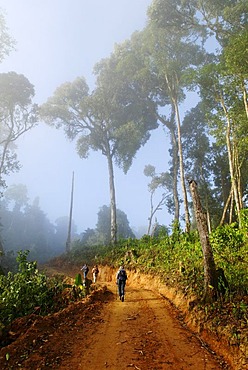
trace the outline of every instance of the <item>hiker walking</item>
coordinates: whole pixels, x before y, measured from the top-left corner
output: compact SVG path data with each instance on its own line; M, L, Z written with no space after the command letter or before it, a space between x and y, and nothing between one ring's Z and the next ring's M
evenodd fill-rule
M127 277L126 270L125 272L124 266L120 266L120 267L117 273L116 278L116 283L118 286L118 291L120 299L123 303L124 300L125 290L126 279L127 281Z
M93 279L93 283L96 283L98 274L99 274L99 270L97 265L95 265L92 270Z
M82 268L81 267L81 271L83 271L84 277L85 280L89 271L89 268L87 264L84 264Z

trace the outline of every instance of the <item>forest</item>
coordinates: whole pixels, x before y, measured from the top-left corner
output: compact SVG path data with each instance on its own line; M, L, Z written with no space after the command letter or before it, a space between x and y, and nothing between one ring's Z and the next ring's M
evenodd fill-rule
M12 72L1 74L1 160L0 175L3 192L6 175L21 168L15 150L15 143L21 135L30 130L42 120L63 131L70 140L76 140L78 156L86 160L91 151L99 151L107 159L110 201L111 243L117 242L116 197L114 174L115 165L126 173L131 166L137 151L146 144L153 130L161 125L170 137L170 162L168 171L157 174L155 166L147 165L143 173L151 179L149 187L151 202L148 232L150 234L158 208L165 204L174 221L179 221L187 232L194 226L194 217L190 200L188 181L192 179L197 182L203 205L207 215L209 230L225 223L240 222L240 211L247 206L247 179L246 175L247 141L247 30L246 5L244 1L233 2L201 3L188 1L182 4L168 1L164 3L155 0L148 10L148 25L141 31L136 31L129 40L117 45L110 56L98 62L93 69L96 79L95 89L91 92L84 77L78 77L75 81L63 83L41 107L31 102L35 94L34 87L25 76ZM3 15L1 25L2 30L1 59L7 56L15 44L6 30ZM192 91L198 92L199 100L198 104L181 117L180 106ZM153 196L159 188L163 193L159 204L153 204ZM209 51L209 43L216 45L216 49ZM7 206L5 200L2 209Z
M208 318L217 315L212 327L229 325L229 333L236 346L246 347L247 314L248 210L248 101L247 94L248 72L248 2L244 0L186 0L154 0L147 11L147 25L140 31L134 32L129 40L116 45L112 53L94 66L95 88L91 91L84 76L58 86L53 95L39 106L33 103L34 87L25 76L12 72L0 74L0 178L1 254L0 307L4 309L0 321L5 326L15 318L10 313L16 298L7 294L16 283L15 274L33 275L37 300L25 310L21 309L17 315L29 314L37 304L44 315L52 308L44 302L51 292L58 294L58 289L46 285L46 277L37 273L35 262L28 262L28 257L41 263L61 255L69 261L87 259L93 263L96 255L100 264L117 265L122 262L131 269L138 268L145 273L159 274L169 284L175 284L187 294L196 295L195 305L207 305L202 308ZM88 229L79 235L69 217L59 219L53 226L39 206L39 198L29 204L26 186L6 187L5 177L20 168L15 145L18 139L41 121L64 132L65 137L75 141L79 157L86 160L93 151L99 151L106 159L109 183L109 204L100 208L96 229ZM137 239L129 226L128 215L118 209L116 204L115 167L120 168L125 174L131 167L136 154L148 141L152 131L162 126L170 139L170 154L169 171L158 173L154 165L147 165L143 173L149 177L150 213L147 234ZM4 16L0 13L0 60L6 57L15 45L7 29ZM165 205L173 219L172 225L156 224L156 212ZM198 95L198 104L182 115L179 107L193 91ZM160 202L155 203L154 195L162 189ZM224 312L226 322L220 318ZM43 290L38 294L39 284Z

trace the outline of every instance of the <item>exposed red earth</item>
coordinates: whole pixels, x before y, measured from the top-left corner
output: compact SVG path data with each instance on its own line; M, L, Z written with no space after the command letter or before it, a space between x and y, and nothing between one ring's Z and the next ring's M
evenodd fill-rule
M44 317L33 315L16 320L10 329L13 342L0 350L0 369L27 369L31 370L46 369L64 369L77 370L82 369L95 370L99 369L120 370L128 369L153 370L165 369L172 370L200 370L239 369L244 368L230 362L228 365L220 355L224 355L228 361L228 350L219 344L218 355L214 352L210 338L206 334L202 336L188 327L180 312L164 295L158 287L156 279L149 279L136 273L129 273L125 301L121 302L116 294L115 271L109 268L101 268L97 289L88 297L76 303L71 304L60 312ZM53 269L49 266L47 273L61 273L73 279L80 270L74 267L70 268Z

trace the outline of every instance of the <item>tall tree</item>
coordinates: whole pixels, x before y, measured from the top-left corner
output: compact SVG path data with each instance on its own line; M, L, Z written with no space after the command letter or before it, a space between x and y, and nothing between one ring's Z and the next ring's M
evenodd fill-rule
M247 91L248 69L248 50L247 46L248 42L248 26L243 32L239 32L231 37L223 51L223 59L225 63L226 67L226 72L230 77L235 78L236 84L236 89L242 94L244 106L246 114L248 120L248 95Z
M111 240L111 236L110 223L111 212L110 207L109 207L105 205L100 208L100 209L98 213L98 220L96 226L96 233L98 241L100 241L104 244L108 244ZM129 225L129 220L128 222L127 216L124 212L118 209L117 210L117 218L118 232L117 236L119 240L120 239L134 238L135 236L132 230Z
M211 129L211 133L216 141L216 145L223 146L225 143L227 157L228 161L230 182L230 195L226 200L229 204L225 205L223 209L231 209L234 201L238 220L240 224L240 211L243 207L243 193L242 188L244 187L242 183L245 179L241 173L245 173L247 152L247 120L245 111L242 102L242 97L236 87L236 79L226 73L226 66L222 63L216 62L205 66L198 74L198 81L201 88L200 94L208 108L207 118Z
M211 165L215 159L214 156L213 146L211 146L211 138L209 132L209 128L207 121L204 104L201 101L198 105L185 114L182 127L182 142L185 161L185 170L187 178L194 178L198 185L199 192L201 193L203 205L206 209L209 231L211 230L211 220L213 211L216 206L216 202L214 201L213 190L212 192L213 186L212 175L213 173Z
M212 301L216 299L218 286L217 280L216 269L212 248L209 239L209 235L207 225L207 221L206 216L202 209L201 202L197 189L197 185L195 181L191 180L189 184L193 202L198 231L202 247L203 254L204 268L204 293L203 300L207 302Z
M172 33L171 30L164 29L158 26L157 21L151 18L148 25L149 39L149 47L152 62L155 68L159 83L160 89L165 90L169 100L170 104L175 115L176 127L176 134L179 163L179 167L182 195L183 197L186 231L190 231L190 219L184 170L184 164L181 133L181 122L180 105L185 98L185 90L188 86L188 75L197 67L202 64L205 54L199 45L193 42L188 37L188 32L180 29Z
M110 196L111 222L111 243L115 244L117 240L116 205L116 199L114 179L114 163L127 172L137 151L149 138L149 131L157 127L155 116L149 111L149 107L140 105L140 101L136 99L131 106L126 106L127 92L124 92L121 97L117 95L114 86L116 85L115 76L111 74L111 67L106 59L97 66L95 72L97 76L96 88L91 94L84 78L77 78L73 83L65 83L56 90L53 97L49 98L47 102L41 107L41 115L47 122L54 125L58 128L63 127L67 136L71 139L77 138L77 150L81 158L87 158L90 150L99 151L106 157L108 165Z
M147 27L141 32L137 32L132 35L131 40L117 46L111 57L112 72L119 76L118 80L122 85L122 89L127 89L130 85L137 96L141 96L155 106L156 111L157 120L163 124L170 132L172 148L174 188L175 215L178 217L179 203L178 199L177 184L178 170L180 170L180 176L182 192L184 203L186 229L189 230L190 224L186 187L185 182L183 157L181 139L181 119L179 107L184 98L184 89L187 85L187 81L186 77L192 69L199 65L203 60L203 54L201 48L188 40L186 40L186 33L179 31L172 33L157 26L156 22L150 21ZM133 94L127 96L127 104L131 104L133 98Z
M148 108L149 116L147 114L148 120L152 113L155 116L158 122L169 131L172 149L172 163L171 174L173 178L174 185L173 190L173 207L175 220L179 221L179 214L178 177L179 162L178 159L178 148L177 133L175 121L175 111L173 106L171 106L167 91L160 79L150 48L151 32L146 29L141 32L135 32L130 39L121 44L115 46L114 51L109 59L109 67L111 70L111 76L115 76L114 80L111 78L111 85L114 87L116 99L121 99L126 109L132 110L138 104L138 110L136 107L137 122L141 122L139 116L143 116L144 106Z
M242 157L241 145L244 149L244 137L241 133L246 131L245 126L241 123L245 121L240 109L241 96L242 97L246 116L247 118L247 49L246 44L247 37L248 3L244 0L232 0L228 1L224 0L213 1L205 0L191 0L187 1L175 0L154 0L148 12L151 21L159 28L174 35L180 32L183 42L194 41L200 45L200 43L204 44L209 38L216 40L219 47L219 53L216 60L223 62L218 65L218 73L215 72L215 79L210 82L209 75L213 66L209 66L209 58L205 59L206 80L209 90L208 92L212 99L212 118L215 114L215 121L221 121L225 120L226 124L225 131L225 136L231 182L231 191L228 201L234 199L238 216L239 219L239 211L242 207L242 189L243 185L241 180L243 175L242 170L245 162ZM222 111L216 109L216 98ZM206 91L202 95L203 86L201 86L201 97ZM233 202L230 202L230 211L232 206ZM219 134L215 138L219 139Z
M32 103L32 99L34 95L34 88L27 78L14 72L0 74L0 120L1 124L0 129L0 186L4 186L5 183L3 177L14 171L19 169L19 163L15 151L15 144L18 138L32 128L37 124L37 105Z

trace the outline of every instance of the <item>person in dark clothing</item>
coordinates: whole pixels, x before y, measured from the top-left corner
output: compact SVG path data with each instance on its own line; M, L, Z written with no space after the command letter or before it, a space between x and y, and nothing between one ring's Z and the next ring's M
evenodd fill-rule
M120 299L123 303L124 300L125 292L125 287L127 278L127 274L123 266L121 266L117 273L116 278L116 283L118 287L118 291Z

